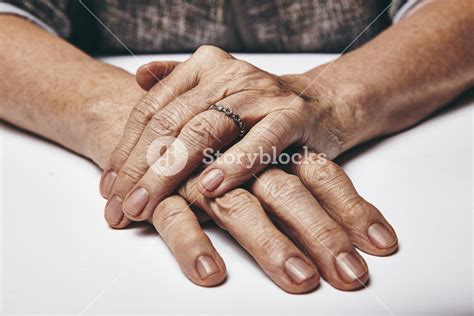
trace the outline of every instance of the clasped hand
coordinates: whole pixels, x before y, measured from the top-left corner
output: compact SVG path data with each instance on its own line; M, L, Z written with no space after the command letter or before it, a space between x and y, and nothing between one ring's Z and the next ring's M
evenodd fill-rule
M388 255L397 249L397 238L393 229L378 210L359 195L342 169L330 160L341 152L344 135L350 133L348 119L337 106L332 90L320 84L315 89L304 75L277 76L266 72L215 47L203 46L185 62L153 62L143 66L137 71L137 82L148 92L131 112L122 138L106 164L100 186L101 194L108 199L104 217L112 227L121 228L133 221L151 220L188 278L199 285L210 286L223 282L226 274L224 262L200 227L198 218L190 207L197 207L233 236L252 256L270 278L285 291L296 293L306 292L317 286L320 274L336 288L347 290L362 287L369 277L367 264L354 247L374 255ZM276 166L252 157L260 157L264 154L278 155L290 148L299 153L299 160ZM222 105L238 115L245 124L246 135L239 139L239 124L221 111L209 109L212 104ZM207 149L224 151L222 155L201 170ZM172 140L164 149L155 147L156 140L165 137Z

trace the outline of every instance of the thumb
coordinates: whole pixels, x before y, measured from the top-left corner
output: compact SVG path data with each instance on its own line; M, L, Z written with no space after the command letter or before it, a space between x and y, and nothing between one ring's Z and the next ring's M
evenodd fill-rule
M136 80L139 85L142 89L147 90L151 89L159 80L161 80L171 73L173 70L180 62L174 61L154 61L143 65L139 67L136 73Z

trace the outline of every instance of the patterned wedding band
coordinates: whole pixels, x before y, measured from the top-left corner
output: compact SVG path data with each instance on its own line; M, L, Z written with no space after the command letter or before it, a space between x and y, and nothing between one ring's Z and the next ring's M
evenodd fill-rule
M223 113L228 117L232 119L239 129L239 137L243 136L245 132L245 123L241 120L240 116L232 112L232 110L222 105L220 105L212 104L209 108L209 110L216 110Z

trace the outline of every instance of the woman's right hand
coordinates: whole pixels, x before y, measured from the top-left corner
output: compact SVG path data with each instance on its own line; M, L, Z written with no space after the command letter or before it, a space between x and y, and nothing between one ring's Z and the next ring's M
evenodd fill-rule
M396 251L398 245L394 230L379 211L359 195L342 169L331 161L322 162L317 154L309 154L309 162L291 166L288 173L276 168L266 170L245 189L236 189L217 199L209 199L200 194L197 187L198 180L196 176L185 181L178 190L178 194L167 198L159 204L150 220L174 255L183 273L194 283L204 286L216 286L226 278L226 267L221 257L201 228L195 214L190 208L190 203L210 216L225 229L250 253L266 274L285 291L293 293L307 292L317 287L320 275L333 286L339 289L350 290L362 287L369 277L367 265L354 246L367 253L378 256L388 255ZM102 166L124 128L127 114L132 106L126 102L114 102L106 107L102 106L100 111L94 106L90 107L96 118L88 123L100 121L100 128L91 127L97 133L89 133L88 141L93 147L91 158ZM113 227L121 228L131 223L119 207L113 213L105 213L106 221ZM278 222L278 229L272 221Z
M290 174L276 168L266 170L245 189L236 189L217 199L204 197L198 190L196 176L186 181L179 189L180 196L171 196L159 204L150 219L173 253L186 276L195 283L205 286L217 285L225 278L226 272L224 263L198 224L196 217L189 209L191 204L203 210L220 225L231 233L237 241L247 249L261 267L274 282L287 292L300 293L310 290L317 286L320 274L334 287L345 290L360 288L368 278L367 265L353 245L368 253L379 256L389 255L397 249L397 237L392 227L375 207L358 195L350 180L341 168L332 162L312 152L305 162L293 165L289 170ZM108 207L105 216L111 227L121 228L128 225L130 221L119 207ZM109 138L111 134L119 135L124 126L124 120L111 122L103 130L104 137L99 137L109 150L116 140ZM114 108L114 115L106 117L121 117L119 108ZM306 255L300 251L293 241L302 246ZM282 232L269 219L277 221ZM303 260L287 260L295 256ZM99 153L101 157L106 157L107 153ZM168 73L164 68L162 77ZM203 255L210 258L199 259Z
M172 252L185 275L194 283L204 286L215 286L226 278L226 268L222 259L199 225L198 219L190 208L191 204L203 210L221 227L229 232L251 255L273 282L287 292L300 293L310 291L318 285L320 275L334 287L343 290L351 290L363 287L369 277L367 265L354 246L372 255L383 256L393 253L398 245L394 230L377 209L358 195L350 180L340 167L312 152L302 162L291 166L290 174L278 168L272 168L265 171L245 189L235 189L218 198L206 198L198 191L198 180L195 175L179 188L179 194L164 199L154 211L151 221Z

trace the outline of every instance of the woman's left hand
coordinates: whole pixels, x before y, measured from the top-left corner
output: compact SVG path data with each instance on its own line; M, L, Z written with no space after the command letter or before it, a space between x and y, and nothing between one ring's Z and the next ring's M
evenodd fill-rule
M211 164L201 173L199 181L200 190L206 197L217 197L244 183L269 165L270 160L261 158L278 155L290 145L307 146L310 150L325 154L330 160L342 151L341 138L347 130L348 123L352 118L329 102L333 93L319 82L309 87L310 80L303 75L279 76L268 73L215 47L203 45L184 63L165 62L155 62L142 66L137 73L137 81L146 89L150 89L143 99L135 106L129 118L123 137L107 162L101 183L101 192L104 197L122 200L124 213L132 220L147 220L160 202L171 194L203 161L210 149L217 150L231 145L224 154ZM213 104L221 105L240 117L235 117L209 108ZM173 140L165 152L155 143L164 137ZM235 143L243 126L238 124L239 120L245 124L245 135Z

